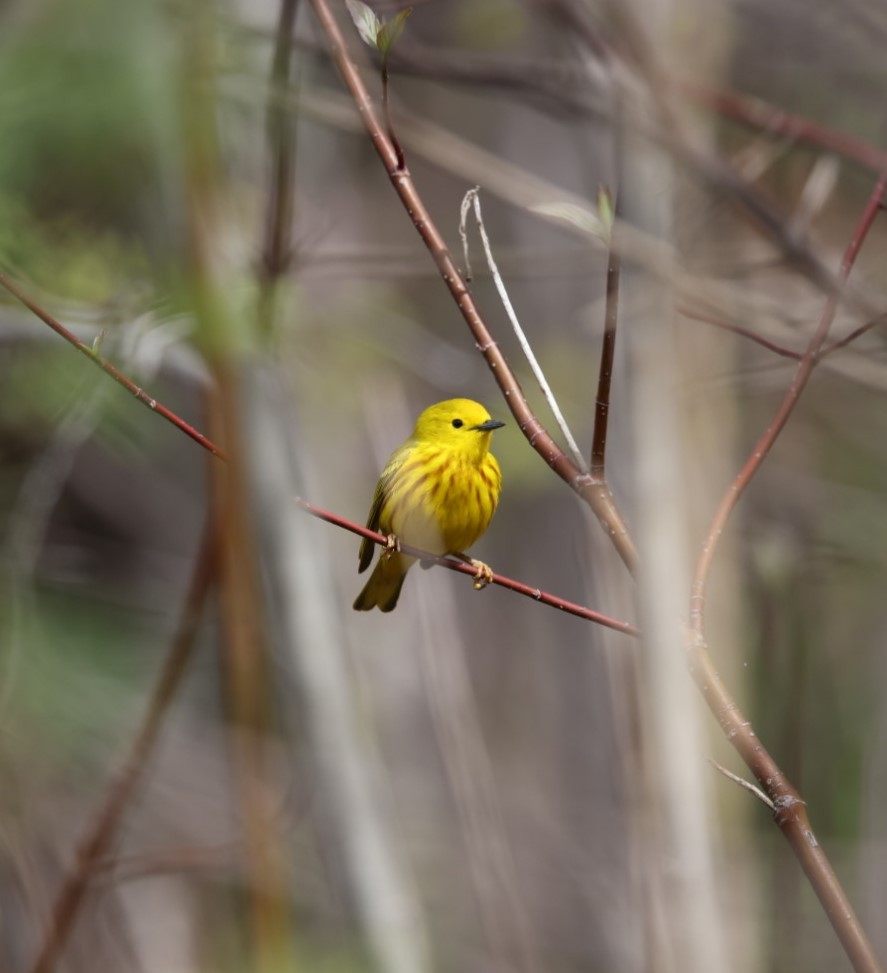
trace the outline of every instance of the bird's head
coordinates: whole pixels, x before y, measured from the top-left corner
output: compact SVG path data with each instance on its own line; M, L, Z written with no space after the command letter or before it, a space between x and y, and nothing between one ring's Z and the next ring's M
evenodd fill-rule
M482 458L488 450L492 431L506 425L501 421L492 419L487 411L480 403L467 399L451 399L431 406L422 412L416 423L413 439L420 442L436 443L449 449L457 450L469 457Z

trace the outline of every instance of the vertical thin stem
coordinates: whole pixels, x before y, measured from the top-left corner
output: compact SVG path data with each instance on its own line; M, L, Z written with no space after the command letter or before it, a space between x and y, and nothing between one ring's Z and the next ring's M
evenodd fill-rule
M272 332L274 318L274 283L287 272L291 257L291 238L294 203L295 137L295 126L291 110L282 96L290 80L293 51L292 38L299 0L281 0L273 57L270 72L270 89L266 120L267 143L272 157L261 264L263 285L260 294L259 327L266 337Z
M803 355L791 383L771 424L760 438L721 502L705 540L693 583L690 610L689 654L692 674L728 739L751 770L775 806L775 821L792 847L857 973L878 973L882 968L870 941L863 930L848 898L812 829L803 800L764 746L726 688L713 664L706 645L704 612L708 579L716 549L731 512L765 459L791 415L816 365L836 312L838 295L829 294L820 322ZM882 206L887 184L887 172L885 168L871 194L842 260L839 277L842 283L846 282L864 240Z
M222 635L221 655L228 715L232 789L239 801L246 848L244 887L251 937L246 965L260 973L281 968L289 941L285 865L264 771L267 733L267 656L251 498L247 480L246 432L242 413L244 380L243 345L255 335L229 314L220 279L217 242L222 226L219 202L222 169L214 93L216 70L213 10L208 0L193 0L184 35L183 59L186 73L183 96L189 276L197 325L213 380L209 396L209 418L213 436L229 445L228 464L209 463L209 474L219 546Z
M590 470L592 478L598 481L605 481L605 455L610 404L610 392L616 341L621 263L617 249L610 245L606 284L605 323L601 352L598 387L595 405L595 417Z

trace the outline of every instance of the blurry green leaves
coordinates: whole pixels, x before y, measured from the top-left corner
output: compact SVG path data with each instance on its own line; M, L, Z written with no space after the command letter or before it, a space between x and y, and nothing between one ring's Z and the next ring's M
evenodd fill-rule
M391 50L403 32L406 20L412 12L412 7L405 8L388 21L382 19L366 4L359 0L346 0L347 7L360 36L365 43L378 51L384 65Z
M0 265L25 275L51 293L86 302L103 303L120 294L122 281L144 278L148 268L144 250L136 241L127 239L125 235L106 228L85 224L72 213L43 216L34 213L22 196L5 196L0 188Z
M117 261L149 220L157 220L163 150L173 148L169 119L168 68L159 9L153 0L130 0L125 5L106 0L80 0L75 4L57 2L44 5L5 30L0 46L0 261L34 274L55 292L102 300L112 288L110 277L122 276ZM62 279L46 279L50 264L57 269Z

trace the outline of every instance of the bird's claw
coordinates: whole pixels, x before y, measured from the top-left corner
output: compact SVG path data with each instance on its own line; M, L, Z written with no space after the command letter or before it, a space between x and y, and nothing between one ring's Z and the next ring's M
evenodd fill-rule
M484 562L474 559L469 559L469 563L475 568L475 578L473 586L475 590L481 590L493 582L493 573L490 567Z
M398 537L394 533L387 535L385 546L382 552L381 556L387 560L391 558L396 553L400 553L401 549L401 543Z

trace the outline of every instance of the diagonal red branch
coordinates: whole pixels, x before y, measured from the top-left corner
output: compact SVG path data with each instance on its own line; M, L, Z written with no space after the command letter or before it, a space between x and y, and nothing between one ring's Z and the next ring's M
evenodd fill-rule
M224 459L225 455L221 449L205 436L149 395L134 382L95 350L83 342L55 318L32 300L4 273L0 270L0 284L53 330L146 406L157 413L215 456Z
M492 583L503 587L565 612L634 637L639 636L639 631L635 626L566 600L500 574L493 573ZM388 540L386 536L321 508L302 498L296 498L297 505L311 515L368 539L384 547ZM437 556L402 543L402 551L423 561L430 562L473 577L477 573L475 568L468 564L445 556Z
M758 98L735 91L706 86L687 78L675 78L677 85L686 97L725 117L775 136L800 141L843 156L879 173L887 162L887 154L860 139L828 128L810 119L783 110Z
M704 624L703 616L707 583L718 542L731 512L769 453L791 415L818 361L837 309L839 294L830 294L827 299L818 327L802 355L793 379L773 420L756 444L741 470L722 499L705 539L693 582L690 607L690 620L693 630L701 636ZM882 205L887 184L887 167L886 165L870 196L843 257L839 273L840 284L846 282L864 240Z
M28 308L55 331L124 387L135 395L137 399L178 428L223 462L228 462L225 453L210 439L189 425L173 412L149 396L117 368L97 354L28 296L4 274L0 271L0 284L9 290ZM494 573L493 583L565 612L605 626L632 636L639 635L638 629L630 624L608 616L505 576ZM300 508L316 517L365 537L383 546L387 543L387 537L321 508L301 498L296 498ZM404 546L404 550L425 561L432 562L465 574L474 575L475 569L463 563Z

